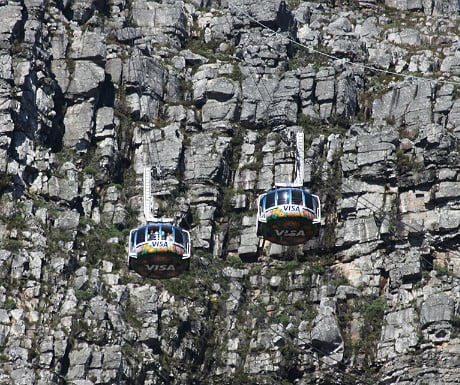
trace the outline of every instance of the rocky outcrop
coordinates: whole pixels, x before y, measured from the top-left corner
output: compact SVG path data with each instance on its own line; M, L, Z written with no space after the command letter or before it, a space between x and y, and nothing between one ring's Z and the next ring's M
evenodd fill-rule
M458 3L449 1L422 2L350 2L244 1L33 1L0 3L0 289L0 384L280 384L343 384L348 383L411 384L457 384L459 372L455 359L459 349L459 173L460 105L457 98L458 70ZM279 182L290 182L294 172L294 138L297 131L306 134L304 187L321 197L323 221L319 235L304 245L288 247L268 243L257 258L258 237L255 232L257 196ZM191 232L193 248L190 270L176 279L147 281L126 268L126 245L130 230L143 222L142 195L144 163L152 164L152 192L155 215L169 217Z

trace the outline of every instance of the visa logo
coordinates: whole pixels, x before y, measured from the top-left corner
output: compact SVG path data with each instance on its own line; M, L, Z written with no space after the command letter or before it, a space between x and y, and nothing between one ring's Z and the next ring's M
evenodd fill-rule
M296 205L283 205L283 209L284 211L295 212L300 212L300 207Z
M280 230L275 230L276 235L280 237L285 237L283 236L290 237L298 237L305 236L305 233L303 229L297 230L282 229Z
M168 247L168 243L167 241L157 240L155 241L151 241L151 243L152 247L159 248L161 248Z
M175 271L175 266L173 265L167 265L163 264L165 265L146 265L147 269L150 271Z

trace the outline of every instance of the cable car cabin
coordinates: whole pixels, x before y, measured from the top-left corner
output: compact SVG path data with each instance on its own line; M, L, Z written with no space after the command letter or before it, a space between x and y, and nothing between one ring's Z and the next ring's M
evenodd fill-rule
M159 223L154 223L131 230L129 240L129 251L128 262L129 268L135 271L142 276L155 279L162 278L170 278L178 276L189 268L190 256L190 237L189 232L171 224Z
M319 197L299 188L285 187L275 189L259 196L258 201L257 230L257 235L273 243L283 245L298 245L306 242L318 234L321 220L321 210Z

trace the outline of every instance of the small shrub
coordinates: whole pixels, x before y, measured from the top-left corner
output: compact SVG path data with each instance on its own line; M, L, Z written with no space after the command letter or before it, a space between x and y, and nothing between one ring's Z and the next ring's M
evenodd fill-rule
M226 259L229 264L234 267L241 267L243 266L243 262L241 260L239 256L230 254L231 255L228 255L227 259Z
M17 308L17 304L16 303L13 299L9 298L5 301L3 308L6 310L12 310Z
M86 290L77 290L75 293L76 298L81 301L87 301L93 297L93 295L90 291Z

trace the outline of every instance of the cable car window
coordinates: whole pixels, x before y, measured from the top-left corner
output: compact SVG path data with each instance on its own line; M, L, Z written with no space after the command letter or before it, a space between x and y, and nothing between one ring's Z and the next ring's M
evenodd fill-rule
M307 193L305 197L306 199L306 205L308 209L313 210L314 210L314 206L313 199L311 195L312 194Z
M265 198L266 202L265 207L267 209L275 206L275 192L270 192L266 194Z
M136 231L132 231L130 235L130 240L129 245L130 249L134 249L135 243L135 237Z
M312 207L316 214L317 209L319 205L319 199L317 197L313 197L313 205Z
M183 244L184 243L183 236L182 232L176 229L175 232L175 242L181 244Z
M298 190L292 190L292 204L299 205L303 204L303 192Z
M138 244L144 242L145 242L145 228L143 227L136 231L137 236L136 243Z
M285 204L289 204L290 202L290 190L280 190L282 191L278 191L278 196L277 205Z
M148 240L159 240L160 238L160 230L158 226L149 226L148 231Z
M167 227L165 228L164 229L164 239L169 243L174 242L173 229L172 227Z

